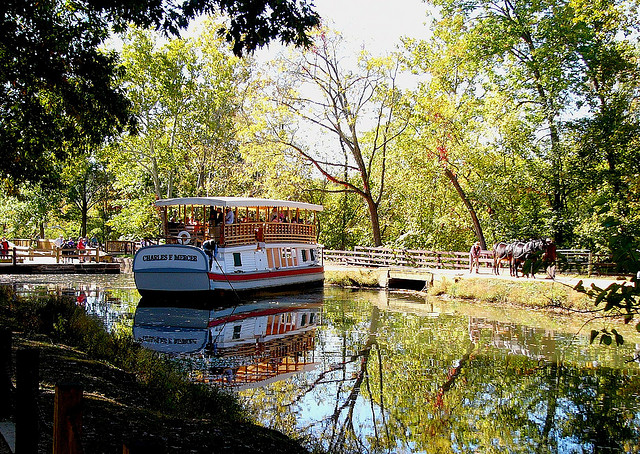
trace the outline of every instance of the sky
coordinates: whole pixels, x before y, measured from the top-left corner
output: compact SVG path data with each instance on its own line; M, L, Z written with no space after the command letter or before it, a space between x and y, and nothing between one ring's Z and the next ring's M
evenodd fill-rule
M347 42L357 49L363 47L372 54L377 56L395 50L400 43L400 38L406 36L417 38L428 38L428 30L425 24L430 6L419 0L312 0L315 8L326 26L341 33ZM269 60L283 48L279 43L274 42L264 48L257 51L255 55L260 59Z
M375 54L394 50L396 45L400 43L400 37L405 36L417 38L427 38L428 32L425 24L430 6L419 0L314 0L315 9L328 26L341 32L347 40L359 46L364 44L365 48Z

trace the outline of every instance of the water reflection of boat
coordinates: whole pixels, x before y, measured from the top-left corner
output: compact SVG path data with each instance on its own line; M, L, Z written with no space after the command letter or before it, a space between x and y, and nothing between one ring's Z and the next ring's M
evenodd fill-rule
M171 306L144 298L140 302L135 314L133 336L146 347L159 352L175 355L189 368L190 375L194 381L223 384L239 388L259 386L267 382L278 380L314 367L315 330L320 322L322 299L316 295L304 297L282 297L278 301L262 300L236 306L207 309L182 306Z
M208 341L208 322L209 310L203 309L183 307L153 306L148 307L143 304L142 299L135 312L133 330L134 338L147 348L164 353L181 354L197 352L205 347Z

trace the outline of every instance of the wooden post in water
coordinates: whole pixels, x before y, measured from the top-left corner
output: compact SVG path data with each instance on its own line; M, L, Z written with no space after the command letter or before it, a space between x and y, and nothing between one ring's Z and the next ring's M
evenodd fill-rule
M7 328L3 328L0 332L0 418L7 418L10 414L11 391L12 363L11 346L12 348L12 334L11 330Z
M78 384L68 383L56 384L55 390L53 432L53 454L78 454L82 453L81 439L82 431L82 401L83 393L82 386Z
M39 350L31 348L26 348L17 350L16 357L16 399L15 422L15 454L37 454L38 450L39 431L38 426L38 407L37 403L39 386Z

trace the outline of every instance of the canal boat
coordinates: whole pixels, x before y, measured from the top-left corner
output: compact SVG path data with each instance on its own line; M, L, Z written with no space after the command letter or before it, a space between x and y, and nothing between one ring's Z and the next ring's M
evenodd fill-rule
M228 197L191 197L157 200L155 204L163 223L164 236L160 242L141 248L134 257L133 270L137 289L142 295L165 294L180 296L211 294L228 295L232 293L260 292L321 285L324 279L324 269L317 239L316 224L316 213L322 210L321 205L282 200Z

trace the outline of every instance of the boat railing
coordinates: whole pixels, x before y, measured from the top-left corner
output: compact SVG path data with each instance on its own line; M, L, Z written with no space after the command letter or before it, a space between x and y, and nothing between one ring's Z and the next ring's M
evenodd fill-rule
M247 222L249 223L229 224L224 225L222 240L225 246L231 246L249 244L258 242L271 243L290 242L294 243L311 244L316 243L316 230L314 225L310 224L282 223L276 222Z

